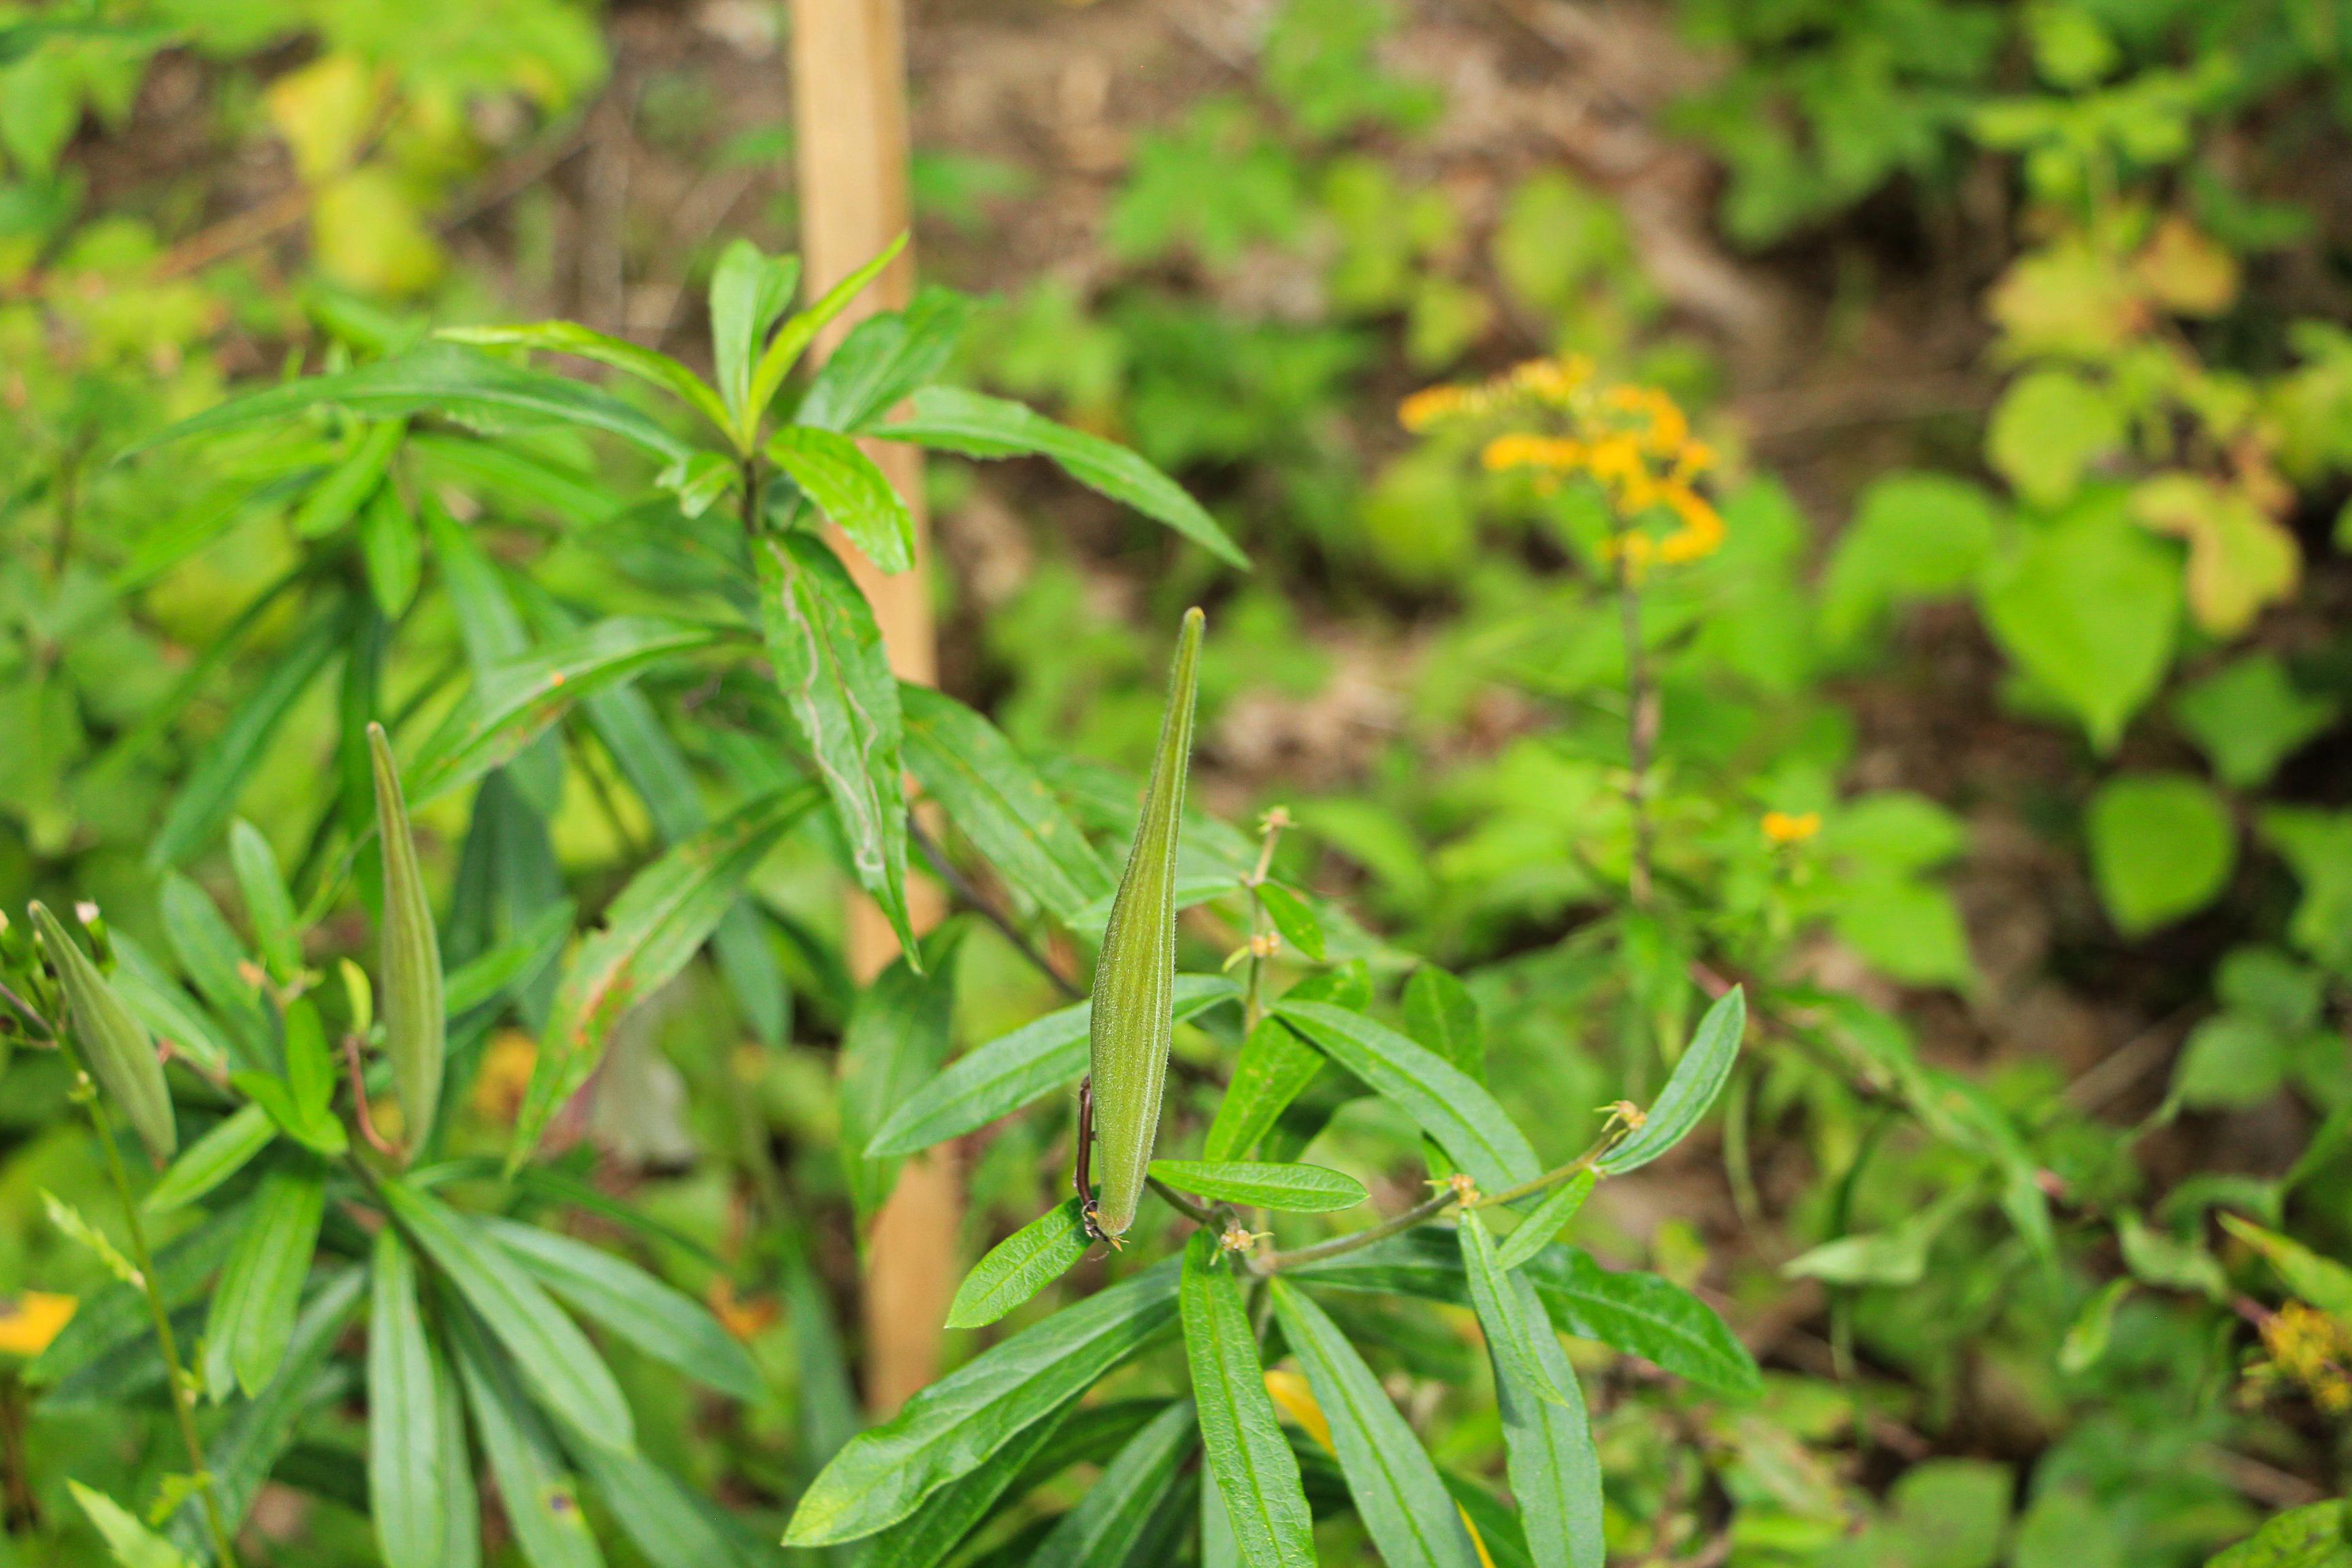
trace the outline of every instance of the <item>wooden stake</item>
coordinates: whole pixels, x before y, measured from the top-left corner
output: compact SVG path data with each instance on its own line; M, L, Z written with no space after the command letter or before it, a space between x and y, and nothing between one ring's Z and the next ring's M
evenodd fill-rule
M803 258L811 295L823 291L872 258L910 223L903 21L900 0L793 0L793 63ZM942 1328L957 1279L956 1252L961 1217L960 1181L950 1151L911 1157L870 1230L863 1304L868 1407L877 1417L888 1415L938 1373ZM930 557L919 449L899 442L865 444L907 501L918 522L915 568L886 577L852 548L841 552L873 605L894 670L908 681L936 683L936 645L929 596ZM889 925L871 900L858 896L848 911L848 963L861 983L879 973L899 952ZM818 353L828 352L864 313L905 306L912 298L916 266L910 247L818 341ZM946 909L935 885L910 879L907 894L917 931L938 924Z

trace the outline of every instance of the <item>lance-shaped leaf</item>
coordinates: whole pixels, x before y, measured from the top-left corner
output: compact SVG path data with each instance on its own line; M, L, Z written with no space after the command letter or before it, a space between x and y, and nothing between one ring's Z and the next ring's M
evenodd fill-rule
M447 1279L499 1341L535 1397L594 1440L625 1449L635 1447L635 1428L630 1408L593 1345L520 1266L476 1225L407 1182L393 1178L381 1184L383 1199L394 1220Z
M877 1157L910 1153L974 1130L1050 1092L1072 1086L1087 1068L1093 1004L1089 1001L1058 1010L965 1054L901 1104L887 1117L868 1145L867 1153ZM1239 988L1220 975L1176 975L1171 1009L1171 1026L1239 995Z
M878 311L859 323L825 358L793 415L794 423L840 432L853 432L890 408L944 368L973 306L968 299L950 289L927 286L905 311Z
M1326 1313L1288 1281L1278 1277L1268 1284L1286 1340L1299 1361L1330 1430L1331 1443L1367 1531L1389 1568L1479 1568L1477 1551L1437 1470L1371 1371Z
M232 1043L183 990L175 977L138 942L121 931L110 931L110 940L118 963L110 979L118 994L136 1017L162 1040L208 1075L218 1076L230 1071ZM162 903L168 900L172 884L167 881ZM240 1058L239 1065L257 1065L252 1059Z
M128 1119L154 1160L167 1160L177 1147L176 1123L161 1059L147 1032L98 968L47 908L36 900L28 909L49 968L55 973L67 1005L72 1041L81 1059L107 1095L109 1103Z
M117 1280L83 1300L65 1326L25 1372L32 1386L54 1392L64 1381L133 1344L152 1352L153 1342L150 1306L144 1291ZM176 1315L213 1279L243 1234L248 1215L247 1205L236 1205L211 1215L153 1253L152 1277L167 1310ZM162 1371L159 1352L154 1364Z
M1185 1348L1207 1465L1238 1563L1252 1568L1307 1568L1316 1562L1311 1519L1294 1453L1279 1427L1236 1276L1219 1256L1216 1238L1201 1230L1188 1241L1179 1296Z
M1602 1568L1606 1552L1602 1533L1602 1489L1600 1464L1575 1374L1534 1284L1521 1276L1496 1272L1507 1297L1499 1306L1517 1316L1539 1378L1532 1386L1489 1336L1511 1486L1530 1552L1538 1563L1564 1564L1566 1568Z
M1496 1367L1509 1377L1513 1386L1557 1404L1565 1404L1575 1395L1551 1380L1547 1363L1536 1354L1534 1331L1506 1272L1497 1261L1496 1246L1476 1210L1464 1212L1456 1231L1472 1302Z
M915 525L911 512L880 468L847 436L807 426L790 426L775 433L764 451L880 571L894 574L908 570L914 562Z
M742 885L782 832L813 805L813 791L795 789L767 797L668 851L635 877L609 908L604 930L583 943L567 971L544 1033L509 1149L509 1171L528 1158L553 1113L585 1083L600 1059L610 1031L628 1008L668 982L687 963L724 917Z
M1401 1108L1486 1191L1500 1191L1535 1179L1542 1170L1528 1141L1485 1088L1456 1067L1424 1047L1362 1015L1326 1004L1286 1000L1276 1005L1278 1015L1323 1052Z
M565 1445L628 1538L656 1568L746 1568L767 1560L763 1543L740 1533L741 1528L714 1503L688 1490L678 1479L641 1455L621 1453L590 1443L568 1439Z
M514 346L569 354L610 366L671 393L707 417L715 428L724 433L731 427L727 413L715 393L681 363L655 351L569 321L555 320L527 323L442 329L434 335L446 341L482 347Z
M1110 876L1101 858L1063 809L1059 800L992 723L952 698L921 685L901 684L906 762L929 796L1008 882L1067 926L1081 910L1111 891Z
M463 1310L448 1313L448 1332L473 1425L497 1483L507 1519L530 1568L603 1568L604 1559L582 1509L577 1490L556 1440L475 1321Z
M1324 933L1319 921L1306 899L1291 889L1268 880L1255 888L1255 895L1266 911L1282 940L1309 960L1322 963L1326 954Z
M750 239L737 238L723 250L712 273L708 298L718 389L740 449L750 449L749 437L766 401L751 396L754 360L776 319L789 307L800 279L801 264L797 256L767 257Z
M1074 1195L994 1246L962 1280L950 1307L945 1326L959 1329L980 1327L997 1321L1080 1261L1093 1242L1085 1226L1080 1201Z
M468 1463L462 1443L454 1450L445 1447L444 1406L454 1395L449 1370L427 1334L419 1303L416 1262L394 1226L381 1227L374 1243L367 1366L369 1429L368 1465L370 1513L386 1568L446 1568L459 1525L446 1512L452 1495L446 1469Z
M1089 1054L1096 1145L1099 1152L1100 1190L1091 1219L1100 1234L1116 1238L1132 1225L1156 1137L1172 1028L1177 845L1190 760L1204 616L1197 607L1187 612L1182 622L1157 752L1130 856L1106 929L1095 978Z
M648 667L709 648L722 640L722 634L713 628L648 617L617 616L591 625L576 635L486 672L412 759L404 780L412 807L419 806L514 759L580 700L638 675Z
M1325 1057L1276 1017L1267 1016L1251 1031L1234 1062L1228 1086L1203 1142L1203 1157L1213 1161L1234 1160L1244 1157L1276 1123L1284 1111L1323 1069Z
M293 903L275 854L266 838L249 823L240 818L230 823L231 862L257 946L271 974L283 984L293 984L301 967L300 933Z
M1407 1033L1416 1041L1483 1084L1486 1080L1484 1034L1476 1003L1465 984L1449 972L1425 963L1415 969L1404 990L1402 1005Z
M395 485L380 486L361 514L358 542L372 598L380 613L388 619L397 620L413 602L423 571L424 542L419 523Z
M1140 1545L1158 1510L1175 1482L1178 1469L1193 1447L1198 1433L1192 1402L1179 1399L1123 1444L1075 1508L1066 1513L1030 1560L1033 1568L1121 1568Z
M1076 1422L1072 1416L1077 1403L1073 1399L1013 1436L974 1469L933 1491L912 1514L868 1541L861 1551L865 1562L891 1568L929 1568L946 1559L986 1517L998 1500L1010 1490L1015 1499L1046 1476L1043 1473Z
M380 932L381 1010L384 1027L384 1043L403 1114L404 1145L412 1156L425 1147L437 1113L446 1052L446 998L438 940L395 763L382 724L371 723L367 731L373 769L378 835L383 858L383 910Z
M340 462L312 489L287 522L296 538L315 539L332 533L348 521L382 483L386 471L405 434L405 420L389 419L370 426Z
M1503 1269L1517 1269L1552 1243L1579 1211L1597 1183L1597 1173L1588 1168L1550 1192L1499 1244L1496 1261Z
M840 280L806 309L790 317L767 344L749 379L749 392L740 412L742 431L748 437L797 360L825 325L835 320L904 249L908 237L902 231L868 261Z
M1087 1388L1102 1374L1161 1337L1172 1325L1176 1311L1176 1268L1171 1261L1087 1298L992 1348L918 1393L891 1420L856 1437L837 1454L803 1496L787 1531L785 1545L815 1546L861 1539L908 1517L935 1489L976 1468L1003 1444Z
M150 1530L141 1519L105 1495L68 1479L68 1489L107 1545L119 1568L196 1568L193 1562L168 1540ZM6 34L0 34L0 47L7 43Z
M603 429L668 461L684 457L693 448L639 410L581 382L520 367L456 345L436 344L341 374L303 379L231 401L131 445L124 457L191 436L289 419L324 405L339 405L375 418L437 413L464 423L500 429L519 422L551 421Z
M916 391L908 416L871 426L864 432L984 459L1034 454L1049 458L1081 483L1164 524L1238 569L1248 570L1248 558L1217 522L1173 480L1131 449L1049 420L1019 404L957 388L931 386Z
M1642 1126L1605 1156L1599 1166L1603 1174L1617 1174L1640 1167L1664 1153L1687 1134L1712 1105L1732 1069L1745 1028L1746 1014L1743 987L1732 987L1708 1009Z
M522 1267L564 1302L642 1352L740 1401L757 1401L764 1391L759 1372L743 1348L702 1305L626 1260L578 1239L530 1225L493 1217L483 1220L484 1228Z
M556 956L572 930L573 907L569 900L560 900L542 910L509 939L478 955L446 976L444 987L444 1005L452 1019L495 1001L530 979Z
M877 1125L911 1094L914 1086L935 1076L946 1053L953 1019L956 964L963 927L961 921L936 933L928 943L926 970L918 973L905 954L894 959L857 997L838 1052L842 1152L854 1206L861 1223L879 1209L895 1185L900 1164L895 1160L876 1160L861 1152Z
M902 952L918 950L905 902L906 835L898 693L871 609L835 554L814 535L798 531L761 539L755 546L763 631L778 685L833 805L858 881L876 900L897 931Z
M324 1214L324 1175L316 1166L306 1163L271 1172L261 1184L249 1225L224 1269L206 1324L204 1371L206 1387L214 1399L224 1398L233 1384L254 1395L278 1373L290 1342L304 1282L309 1275Z
M152 1215L169 1214L203 1197L240 1170L278 1137L277 1124L258 1104L247 1104L222 1121L180 1155L145 1197L142 1206Z
M1360 1183L1342 1173L1314 1165L1283 1163L1154 1160L1150 1168L1151 1175L1175 1189L1205 1197L1286 1212L1326 1213L1345 1210L1364 1202L1369 1194Z

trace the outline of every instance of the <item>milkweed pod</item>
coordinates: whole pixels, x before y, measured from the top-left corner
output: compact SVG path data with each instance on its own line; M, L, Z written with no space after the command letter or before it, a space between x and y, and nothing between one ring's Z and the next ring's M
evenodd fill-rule
M1094 1135L1102 1185L1089 1221L1105 1238L1122 1236L1133 1223L1155 1141L1172 1028L1177 848L1190 755L1204 616L1194 607L1183 618L1157 752L1130 855L1108 921L1092 993L1090 1065Z
M395 764L382 724L372 723L368 730L383 863L383 908L381 927L381 1007L385 1047L402 1110L407 1151L412 1155L423 1146L435 1119L440 1096L446 1045L444 978L436 935Z
M169 1158L176 1149L176 1125L163 1064L152 1039L94 963L46 907L37 902L30 906L31 918L68 1009L73 1041L108 1099L121 1110L151 1153L159 1162Z

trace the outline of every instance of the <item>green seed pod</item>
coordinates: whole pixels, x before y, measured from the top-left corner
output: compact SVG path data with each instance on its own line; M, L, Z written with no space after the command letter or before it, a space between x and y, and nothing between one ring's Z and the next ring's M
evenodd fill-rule
M1155 1141L1172 1029L1177 848L1190 755L1204 616L1196 607L1185 613L1173 667L1168 704L1132 850L1108 921L1093 988L1090 1040L1090 1075L1095 1140L1099 1151L1100 1197L1088 1217L1099 1236L1115 1239L1133 1223Z
M383 907L381 931L381 1007L385 1044L404 1118L405 1147L412 1155L423 1146L436 1114L443 1074L446 1043L444 977L437 940L394 761L381 723L368 728L383 870Z
M152 1039L96 966L47 909L36 901L29 910L51 970L56 973L69 1013L73 1043L105 1093L124 1114L155 1160L167 1160L176 1149L176 1123L162 1062Z

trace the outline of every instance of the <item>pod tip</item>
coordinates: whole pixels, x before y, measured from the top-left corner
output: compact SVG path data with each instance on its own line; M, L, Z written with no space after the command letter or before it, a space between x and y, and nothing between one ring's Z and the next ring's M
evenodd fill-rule
M1205 622L1204 611L1199 606L1195 605L1187 610L1182 618L1182 623L1185 629L1192 630L1203 626Z

